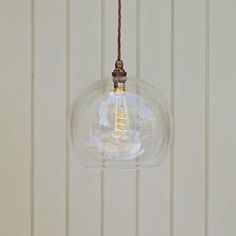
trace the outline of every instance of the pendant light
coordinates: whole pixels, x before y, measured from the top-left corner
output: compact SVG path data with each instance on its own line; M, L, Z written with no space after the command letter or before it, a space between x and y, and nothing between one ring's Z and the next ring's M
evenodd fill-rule
M121 57L121 0L118 0L118 53L111 79L107 79L97 80L84 90L75 103L73 108L69 125L70 138L75 155L84 163L85 167L96 168L133 169L157 166L167 153L170 143L172 135L172 117L167 102L153 86L139 79L134 79L128 78Z

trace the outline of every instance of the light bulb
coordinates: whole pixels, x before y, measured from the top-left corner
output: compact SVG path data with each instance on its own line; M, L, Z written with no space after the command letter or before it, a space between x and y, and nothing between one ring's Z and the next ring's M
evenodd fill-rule
M130 160L136 158L142 151L141 147L141 143L138 124L135 123L135 120L132 120L132 112L138 112L134 110L134 109L139 98L130 93L125 91L124 86L120 85L120 87L115 88L114 91L109 93L108 96L101 100L99 107L99 122L97 125L98 128L94 130L91 130L92 136L91 141L89 141L88 145L95 148L99 152L104 155L106 159L111 160Z
M112 80L106 79L94 82L77 100L74 106L69 128L71 140L74 147L75 153L84 163L86 167L108 168L129 169L155 166L160 162L167 152L171 137L172 122L171 113L166 102L160 94L152 87L148 84L140 80L130 79L126 82L126 78L120 78L118 82L113 80L115 86L113 90Z

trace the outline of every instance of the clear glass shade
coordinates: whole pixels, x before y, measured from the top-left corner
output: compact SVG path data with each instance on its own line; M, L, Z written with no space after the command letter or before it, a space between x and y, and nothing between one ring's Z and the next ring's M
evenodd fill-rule
M114 90L113 80L108 79L103 79L95 82L88 87L78 98L74 105L73 110L69 124L69 134L76 156L83 162L86 167L99 168L132 169L156 166L165 156L168 150L172 135L172 122L171 113L168 105L162 96L152 86L147 83L137 79L128 79L125 85L125 90L121 89Z

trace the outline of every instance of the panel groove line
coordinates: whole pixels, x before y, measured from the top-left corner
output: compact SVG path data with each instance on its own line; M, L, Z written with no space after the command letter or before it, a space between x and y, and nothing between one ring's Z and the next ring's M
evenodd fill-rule
M34 200L35 192L34 194L35 188L34 184L35 178L35 0L31 0L31 142L30 146L31 150L31 160L30 168L31 166L30 175L31 186L30 207L30 235L34 236L34 211L35 205Z
M209 30L210 22L210 0L205 0L206 2L206 10L205 8L206 14L206 20L205 24L206 24L205 28L206 30L205 57L206 64L205 67L205 76L206 80L205 91L205 103L206 101L205 108L205 127L206 125L205 132L205 182L205 236L209 235L208 223L209 225L209 117L210 97L210 91L209 87L210 83L210 75L209 62L210 56L209 58L210 43L209 39L210 33L210 28Z
M101 0L101 17L100 15L101 21L101 79L105 79L105 0ZM105 216L104 213L104 209L105 203L104 205L105 198L105 194L104 196L105 190L105 179L104 170L101 170L100 177L101 181L100 182L100 236L104 236L104 226L105 222L104 220Z
M137 79L140 79L140 61L141 53L140 49L141 33L140 35L141 21L140 0L136 0L136 75ZM136 170L135 183L135 206L135 236L139 236L140 234L139 229L140 227L139 223L140 215L139 217L140 210L139 212L140 202L140 170Z
M175 194L174 190L175 180L175 161L174 157L175 141L175 94L175 0L171 0L171 10L170 8L171 14L171 46L170 44L171 50L171 63L170 61L171 67L171 76L170 74L171 80L171 95L170 99L171 107L173 118L173 139L170 148L170 236L174 236L175 235L174 230L174 202Z
M66 75L65 92L66 96L65 97L66 110L65 131L66 135L65 136L65 185L65 236L69 236L70 234L70 145L68 139L68 133L67 126L69 121L71 108L70 110L70 106L71 103L70 98L71 97L70 90L70 40L70 0L66 0Z

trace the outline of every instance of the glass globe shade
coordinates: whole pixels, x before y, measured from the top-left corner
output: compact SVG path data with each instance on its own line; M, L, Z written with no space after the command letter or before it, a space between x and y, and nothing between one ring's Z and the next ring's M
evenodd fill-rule
M112 79L107 79L99 80L91 84L78 98L74 105L69 125L69 136L76 156L83 162L86 167L97 168L133 169L157 166L165 156L168 150L172 135L172 119L171 112L167 103L157 90L147 83L138 79L132 79L128 78L125 84L125 89L121 90L114 89L114 85Z

